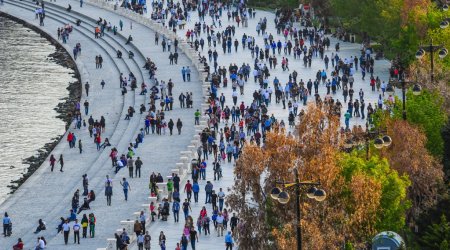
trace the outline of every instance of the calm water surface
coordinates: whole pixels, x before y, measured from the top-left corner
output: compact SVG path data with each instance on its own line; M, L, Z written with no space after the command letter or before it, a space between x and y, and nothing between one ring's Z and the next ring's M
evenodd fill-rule
M16 180L25 172L28 165L21 164L23 159L36 154L37 150L53 138L64 133L64 122L56 117L57 113L54 109L60 101L68 95L67 87L70 81L75 81L71 74L72 70L59 65L49 59L49 55L57 50L52 44L29 28L8 19L0 17L0 148L0 203L3 202L10 190L7 186L11 180Z

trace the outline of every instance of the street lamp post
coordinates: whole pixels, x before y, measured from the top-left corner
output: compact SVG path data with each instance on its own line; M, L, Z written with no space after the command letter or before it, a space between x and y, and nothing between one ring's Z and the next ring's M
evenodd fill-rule
M431 37L430 42L430 44L426 46L420 46L419 49L416 53L416 58L418 59L422 58L425 54L425 52L431 53L430 54L430 61L431 71L430 76L431 82L434 82L434 53L438 51L439 49L439 57L443 58L444 57L448 54L448 51L442 46L444 45L435 45L433 44L433 40Z
M392 143L392 139L390 136L386 135L387 131L386 129L382 130L383 129L370 130L368 122L366 125L366 131L359 133L349 133L350 137L346 138L343 146L345 150L350 150L355 147L365 145L366 155L366 160L369 160L370 152L370 141L373 140L375 148L380 149L384 147L388 147Z
M392 87L389 89L389 85L386 92L390 95L394 95L394 88L393 90L392 85L397 87L400 81L401 85L402 93L402 116L403 120L407 120L406 103L406 85L409 84L413 84L413 86L412 91L414 95L419 95L421 92L421 86L415 82L410 81L406 81L403 79L399 81L400 80L394 79L390 79L388 84Z
M277 182L277 184L282 184L283 188L287 188L294 187L295 189L296 203L295 208L296 206L296 212L297 226L296 230L297 246L297 250L302 250L301 223L300 197L301 195L301 187L306 186L310 187L307 192L307 197L312 198L320 202L326 199L326 192L321 189L317 189L315 186L321 185L320 182L304 181L300 181L298 171L296 168L294 168L295 182L291 183ZM287 204L290 198L288 193L284 191L277 187L274 187L271 192L271 197L276 200L282 204Z

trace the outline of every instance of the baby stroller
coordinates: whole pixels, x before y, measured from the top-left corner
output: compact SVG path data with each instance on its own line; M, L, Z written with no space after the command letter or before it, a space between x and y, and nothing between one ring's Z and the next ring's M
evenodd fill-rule
M6 230L6 234L5 237L10 237L12 234L12 223L10 222Z

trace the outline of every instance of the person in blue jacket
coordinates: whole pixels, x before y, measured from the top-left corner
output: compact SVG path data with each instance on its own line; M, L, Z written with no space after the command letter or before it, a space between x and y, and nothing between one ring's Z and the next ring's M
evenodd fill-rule
M199 182L194 182L192 188L192 190L194 194L194 199L195 203L198 203L198 197L200 189L200 187L198 183Z

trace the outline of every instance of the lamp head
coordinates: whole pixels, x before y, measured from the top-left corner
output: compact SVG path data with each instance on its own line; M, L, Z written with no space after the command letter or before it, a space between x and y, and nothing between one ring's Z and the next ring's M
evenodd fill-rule
M375 148L380 149L384 146L384 142L382 138L378 138L374 140L374 144Z
M440 27L441 29L445 29L449 26L449 22L446 20L442 20L444 21L440 22Z
M386 135L382 137L383 143L384 146L387 147L391 145L392 141L391 137L387 135Z
M418 84L414 84L413 88L412 89L412 93L415 95L420 95L422 90L421 86Z
M315 198L315 193L317 190L317 188L312 186L313 187L310 187L307 191L307 197L310 198Z
M272 199L278 200L279 196L279 195L282 191L277 187L274 187L271 191L270 195Z
M447 12L449 8L448 4L444 4L442 8L442 10L446 12L446 10Z
M279 194L278 199L278 200L281 204L285 204L289 202L290 197L288 193L284 191L283 191Z
M319 189L315 191L314 197L315 199L320 202L325 200L327 195L325 191L323 189Z
M448 53L448 50L444 48L440 50L439 53L439 57L442 59L446 57Z
M415 56L417 59L421 59L425 54L425 51L423 49L419 49L416 53Z

